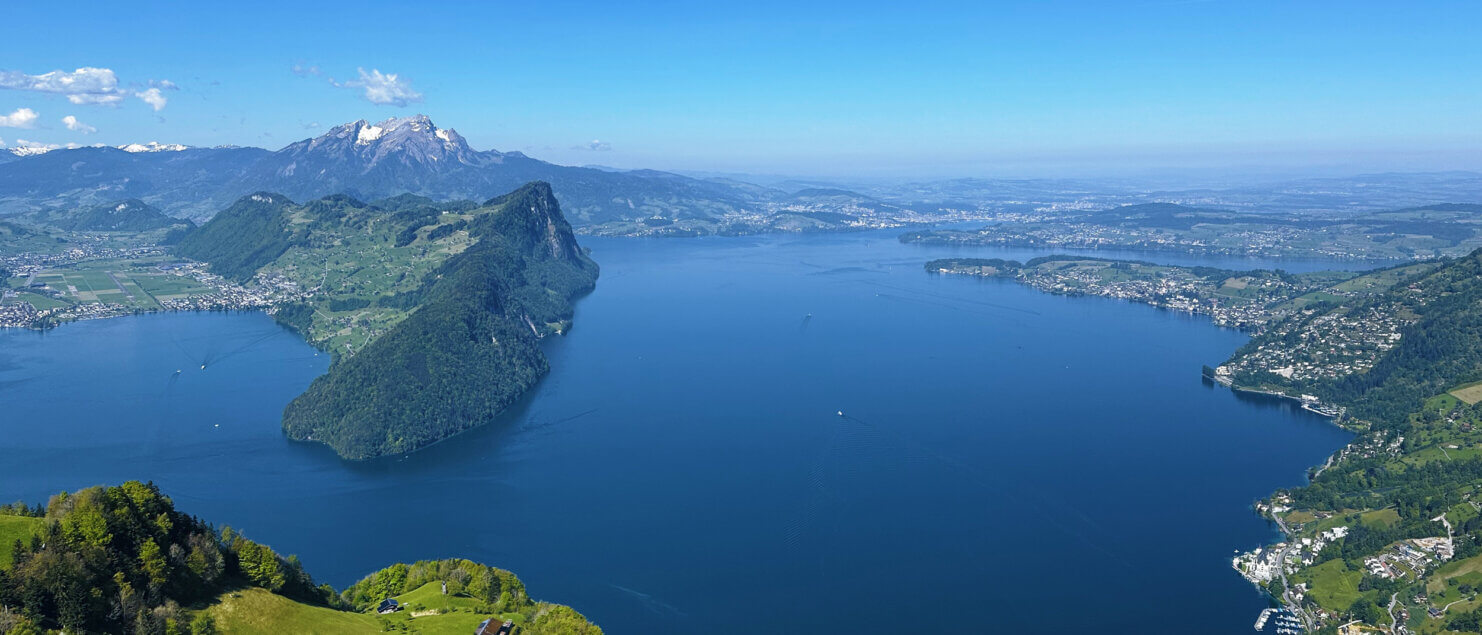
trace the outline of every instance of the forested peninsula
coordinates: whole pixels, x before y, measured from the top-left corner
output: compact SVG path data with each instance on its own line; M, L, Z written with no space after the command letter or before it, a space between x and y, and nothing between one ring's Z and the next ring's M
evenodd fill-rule
M327 584L316 584L295 556L284 557L227 526L218 530L205 521L182 512L152 484L131 481L117 487L96 487L57 494L44 506L19 503L0 508L0 633L30 635L57 630L69 633L126 633L142 635L240 633L373 633L395 631L414 633L472 632L486 619L523 635L600 635L601 629L569 607L531 600L520 580L507 571L464 560L444 560L392 565L338 592Z
M213 272L243 283L273 287L282 301L270 311L278 321L302 333L310 343L336 354L332 367L284 410L283 427L290 438L325 443L346 459L363 459L412 451L491 420L533 386L549 369L538 341L570 328L574 299L593 289L599 268L577 243L548 184L537 182L483 203L442 202L406 195L369 204L339 194L300 205L279 194L257 193L244 198L180 240L177 254L209 263Z

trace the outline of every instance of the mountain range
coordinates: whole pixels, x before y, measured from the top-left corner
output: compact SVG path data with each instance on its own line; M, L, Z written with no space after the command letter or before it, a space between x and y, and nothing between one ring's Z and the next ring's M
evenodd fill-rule
M714 218L726 213L751 210L786 193L743 183L693 178L651 170L621 171L556 165L513 152L474 150L456 130L439 128L426 115L417 115L372 123L362 120L335 126L323 135L296 142L276 151L243 147L195 148L162 145L57 149L26 156L4 153L9 158L0 165L0 213L30 212L46 208L76 208L135 198L175 217L204 221L245 194L269 190L302 201L338 193L368 201L408 193L440 200L484 200L532 181L549 181L574 225L593 225L616 220L662 217L671 219Z

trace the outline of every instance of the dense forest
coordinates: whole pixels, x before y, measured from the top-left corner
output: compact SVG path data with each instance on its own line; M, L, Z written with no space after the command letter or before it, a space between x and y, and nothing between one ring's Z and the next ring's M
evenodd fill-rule
M152 485L132 481L117 487L96 487L54 496L43 510L11 507L5 512L41 514L39 529L28 541L18 539L9 548L12 562L8 569L0 569L0 606L4 607L10 633L41 628L79 632L153 633L213 632L209 619L193 619L184 607L204 603L230 587L256 586L310 605L338 606L339 598L328 586L316 586L294 558L285 558L227 528L219 532L201 520L182 513Z
M294 276L310 293L274 306L275 319L337 355L331 369L284 409L283 426L290 438L325 443L345 458L362 459L414 450L495 418L549 370L538 340L551 333L564 331L573 314L572 300L593 289L598 268L578 245L548 184L535 182L481 204L468 201L438 202L408 194L368 204L339 194L296 205L280 194L250 194L179 241L177 254L208 262L213 272L244 283L266 269ZM334 270L328 285L320 278Z
M280 195L260 192L242 198L204 225L180 237L175 247L176 253L188 258L209 262L214 273L239 282L250 280L260 268L280 256L292 246L295 236L289 225L290 200Z
M500 210L476 217L466 228L477 243L443 263L410 297L416 312L353 356L342 357L284 410L284 428L291 438L324 442L347 458L360 459L414 450L492 419L526 391L549 369L537 342L551 327L572 317L571 300L593 288L598 267L579 248L547 184L537 183L485 203Z
M217 530L202 520L180 512L154 485L132 481L117 487L97 487L56 495L44 506L0 505L0 515L34 526L29 537L1 547L0 568L0 634L29 635L58 630L70 633L115 633L175 635L204 635L227 631L214 620L212 606L247 589L259 589L325 613L342 612L369 613L382 600L406 594L432 582L445 582L444 593L474 603L469 610L483 615L510 616L521 621L521 632L579 635L597 635L602 632L572 608L531 600L522 582L510 572L465 560L446 560L395 565L374 573L339 593L326 584L316 586L295 557L285 557L229 528Z
M27 216L34 222L71 231L117 231L140 232L173 227L190 228L196 226L190 220L169 217L159 210L137 199L129 199L76 209L43 209Z

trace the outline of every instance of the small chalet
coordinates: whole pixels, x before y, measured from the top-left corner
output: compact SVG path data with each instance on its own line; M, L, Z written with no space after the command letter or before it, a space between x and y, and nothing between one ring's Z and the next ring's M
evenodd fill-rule
M490 618L485 620L479 624L475 631L475 635L513 635L515 627L513 621L504 621L501 623L494 618Z

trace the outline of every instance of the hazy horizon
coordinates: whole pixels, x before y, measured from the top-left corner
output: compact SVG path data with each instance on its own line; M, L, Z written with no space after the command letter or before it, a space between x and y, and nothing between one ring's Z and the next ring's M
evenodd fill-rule
M36 4L11 7L10 53L0 65L0 138L7 146L153 142L208 146L231 144L277 148L348 121L426 113L442 126L458 129L477 148L516 151L561 164L722 172L907 178L1098 176L1138 174L1172 166L1182 170L1291 171L1294 175L1482 169L1482 86L1475 71L1482 61L1470 35L1482 8L1464 2L1401 7L1378 3L1174 2L1111 6L1093 2L800 5L756 2L743 7L623 6L575 2L529 7L485 4L432 15L384 4L266 5L242 8L181 4L93 7L83 16Z

